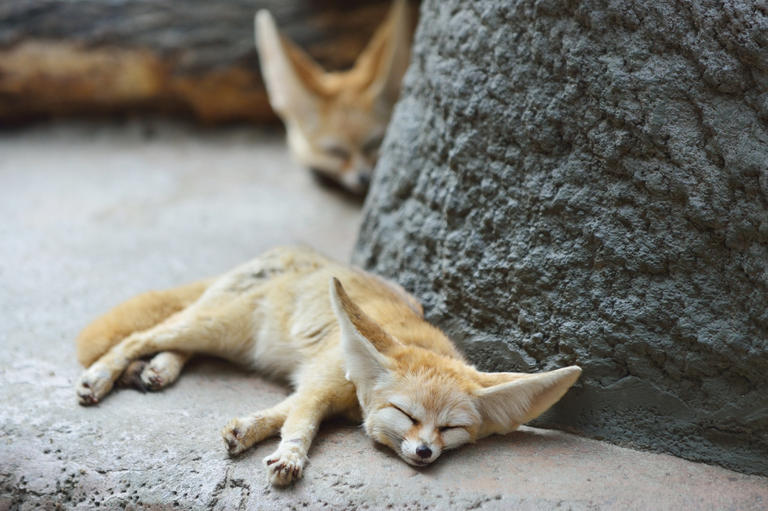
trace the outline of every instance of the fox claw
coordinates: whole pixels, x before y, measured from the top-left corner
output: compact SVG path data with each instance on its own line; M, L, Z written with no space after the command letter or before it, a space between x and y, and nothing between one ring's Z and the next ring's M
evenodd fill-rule
M107 371L95 364L83 373L76 388L79 404L85 406L95 405L111 390L113 383Z
M153 357L143 368L140 375L140 379L145 387L151 391L158 391L174 383L178 378L183 367L183 361L178 358L178 355L170 352L161 352Z
M238 428L239 423L238 419L233 419L222 431L222 436L227 448L228 453L230 456L234 456L238 455L250 447L244 444L242 430Z
M164 378L158 373L157 369L149 366L142 372L141 378L142 384L148 389L152 391L160 390L166 386L166 382Z
M79 404L83 406L91 406L99 403L98 399L88 390L83 390L79 389L77 390Z
M284 486L292 483L301 478L306 460L306 456L292 449L283 449L279 448L276 452L264 459L264 463L267 469L267 475L270 481L273 485Z

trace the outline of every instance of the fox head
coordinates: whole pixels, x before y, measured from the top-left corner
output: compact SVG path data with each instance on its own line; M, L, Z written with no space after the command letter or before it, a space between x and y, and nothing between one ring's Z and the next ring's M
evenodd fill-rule
M410 48L410 25L406 0L395 0L386 19L356 61L353 68L344 72L326 72L306 53L279 33L272 17L268 11L260 9L255 18L256 45L259 53L261 69L272 108L285 123L289 148L298 162L324 177L329 178L354 193L362 194L366 192L393 106L398 96L401 80L408 63Z
M363 411L365 432L373 439L391 448L410 465L424 466L433 462L445 451L494 433L507 433L538 416L559 400L580 375L581 368L574 366L537 374L509 373L483 373L460 360L413 345L405 345L387 333L351 300L337 279L333 279L330 287L331 301L341 329L341 342L347 379L355 385L359 402ZM436 335L442 335L437 329L429 328Z

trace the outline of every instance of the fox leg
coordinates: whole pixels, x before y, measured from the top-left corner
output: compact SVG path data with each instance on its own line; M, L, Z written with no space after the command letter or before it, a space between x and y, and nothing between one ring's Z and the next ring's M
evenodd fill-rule
M77 358L84 366L88 367L112 347L134 332L146 330L166 321L195 302L211 284L212 280L205 280L162 291L152 291L141 294L115 307L92 322L79 335L76 342ZM120 378L120 384L124 386L135 387L141 390L158 390L168 385L177 379L182 367L192 355L181 352L160 353L150 362L139 360L133 361Z
M122 387L133 387L143 392L148 390L153 391L161 390L177 380L186 362L192 357L191 353L176 351L165 351L157 354L149 361L143 360L136 360L130 363L116 383Z
M296 400L297 394L293 394L274 407L254 413L245 417L232 419L222 431L222 436L227 446L228 451L231 456L237 455L259 442L267 438L278 434Z
M159 390L166 387L177 380L186 362L193 356L190 352L170 351L163 351L154 356L143 369L140 375L140 378L143 385L150 390Z
M321 421L330 415L344 410L357 403L353 387L349 386L349 393L342 390L348 383L340 377L339 385L328 385L327 380L319 379L299 387L293 396L293 400L280 431L281 441L276 451L263 460L270 483L277 485L286 485L301 478L310 446L319 428Z
M76 342L77 358L83 366L88 367L111 348L132 333L149 329L167 320L196 302L213 281L204 280L162 291L152 291L140 294L118 305L93 321L79 334Z
M164 366L152 366L152 361L147 367L147 378L151 378L154 369L169 369L168 375L175 378L181 369L180 361L194 353L203 353L231 358L233 350L227 345L228 340L239 350L246 349L248 326L242 324L244 315L234 307L220 307L215 310L193 306L183 312L156 326L147 330L133 333L115 345L84 372L77 386L77 392L80 404L86 405L95 404L111 390L116 380L133 361L144 356L167 351L179 351L187 354L182 356L177 354L167 355L160 359L169 363Z

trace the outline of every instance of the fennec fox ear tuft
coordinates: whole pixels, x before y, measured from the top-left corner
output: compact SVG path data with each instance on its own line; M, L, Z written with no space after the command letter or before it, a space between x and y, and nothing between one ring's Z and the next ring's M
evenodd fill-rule
M341 343L345 361L346 376L348 380L355 384L359 392L365 393L381 378L387 375L389 362L385 352L399 342L388 334L359 308L349 297L338 279L334 277L330 282L330 295L331 303L341 329Z
M259 56L261 70L271 106L277 114L284 118L306 117L317 111L318 100L312 86L323 72L322 68L308 55L296 45L280 34L272 16L267 10L262 9L256 13L254 22L255 28L255 40Z
M537 417L557 402L575 382L581 373L581 369L576 365L552 371L534 374L512 373L487 373L482 375L481 383L495 382L490 386L486 387L477 392L478 407L485 420L495 425L498 432L508 432Z
M391 105L396 101L400 88L402 78L409 64L411 41L411 25L408 4L406 0L394 0L386 19L377 30L367 46L357 59L355 65L355 69L362 69L370 78L370 83L367 88L367 92L371 98L384 100Z

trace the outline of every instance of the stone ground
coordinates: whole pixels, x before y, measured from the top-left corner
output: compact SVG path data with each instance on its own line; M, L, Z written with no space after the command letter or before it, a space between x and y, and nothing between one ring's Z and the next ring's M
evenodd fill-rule
M359 218L359 204L322 187L288 160L280 134L242 128L208 131L162 122L146 121L115 124L60 123L0 133L0 408L0 510L48 508L81 509L381 509L768 509L768 479L576 437L565 433L528 428L506 437L491 438L449 454L429 469L417 470L372 444L354 424L327 423L316 440L304 479L287 490L267 486L260 461L277 446L271 439L237 459L228 458L218 432L229 419L278 402L288 390L214 359L193 362L176 385L156 395L120 390L92 409L77 406L73 385L81 370L75 360L73 339L88 320L123 299L147 289L165 287L220 272L277 243L306 242L340 259L349 258Z

